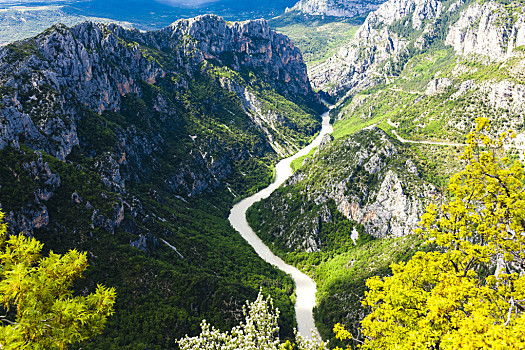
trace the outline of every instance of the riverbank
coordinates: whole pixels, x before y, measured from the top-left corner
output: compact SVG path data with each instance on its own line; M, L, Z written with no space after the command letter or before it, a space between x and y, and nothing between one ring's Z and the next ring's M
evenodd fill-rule
M291 162L300 157L308 154L311 150L319 145L324 135L332 133L333 129L330 123L329 111L322 114L322 128L319 134L314 141L291 157L286 158L282 160L275 166L276 174L274 182L269 186L249 197L244 199L233 206L230 213L229 220L231 224L254 249L259 256L264 260L290 275L294 281L296 286L296 298L295 307L298 331L303 337L310 337L312 332L317 333L312 311L315 304L316 286L314 281L309 277L294 267L285 263L282 259L274 255L270 250L253 231L246 220L246 212L251 205L260 200L266 198L292 175Z

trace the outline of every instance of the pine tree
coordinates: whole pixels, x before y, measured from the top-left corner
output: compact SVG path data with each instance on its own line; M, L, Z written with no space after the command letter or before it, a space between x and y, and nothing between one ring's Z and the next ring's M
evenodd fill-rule
M115 298L115 290L98 285L95 292L86 296L75 296L71 288L74 281L81 277L87 266L86 254L73 250L61 255L50 252L46 258L41 255L43 245L35 239L26 237L22 234L7 236L7 225L2 221L4 214L0 211L0 308L2 309L0 331L0 349L26 349L39 350L66 349L67 345L82 341L102 331L108 316L112 315Z
M420 232L429 242L437 247L434 251L417 253L409 262L392 265L392 276L383 278L375 277L367 281L368 291L364 304L371 307L372 311L362 322L362 331L366 338L362 349L510 349L525 348L525 175L523 165L501 155L505 144L516 135L512 132L505 133L494 139L488 135L488 120L479 117L476 130L467 136L467 146L462 157L466 164L465 169L451 178L449 186L452 200L441 208L431 205L422 217Z

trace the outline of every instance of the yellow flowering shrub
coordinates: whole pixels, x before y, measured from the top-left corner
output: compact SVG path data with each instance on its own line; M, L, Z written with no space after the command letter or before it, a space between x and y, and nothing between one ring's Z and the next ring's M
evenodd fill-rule
M392 265L392 276L383 278L375 277L366 281L369 290L363 303L371 308L371 312L362 322L362 331L365 339L361 349L525 349L525 177L523 165L500 155L505 144L516 135L510 131L495 138L490 137L487 131L489 123L485 118L477 118L477 129L468 135L466 149L461 158L465 161L465 169L452 177L449 186L452 201L441 206L431 205L421 219L419 233L425 237L429 243L436 245L437 249L429 253L420 252L407 262Z

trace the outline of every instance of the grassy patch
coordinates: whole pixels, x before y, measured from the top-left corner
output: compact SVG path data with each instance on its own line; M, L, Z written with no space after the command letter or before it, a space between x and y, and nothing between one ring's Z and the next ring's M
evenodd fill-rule
M315 147L306 155L300 157L292 161L290 165L294 173L303 166L304 161L306 158L310 158L314 156L314 154L319 150L317 149L319 148Z
M359 19L348 19L344 20L330 17L323 19L319 16L295 16L287 14L287 18L278 17L269 21L270 26L275 30L290 37L296 46L300 48L304 59L308 66L321 62L337 52L340 47L352 39L361 22Z

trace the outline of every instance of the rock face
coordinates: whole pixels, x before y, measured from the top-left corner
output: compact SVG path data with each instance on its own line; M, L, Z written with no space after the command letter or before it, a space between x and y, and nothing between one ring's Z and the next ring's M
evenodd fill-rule
M34 149L42 150L62 160L69 156L75 146L87 147L79 134L81 125L89 124L100 115L107 113L125 114L137 106L128 100L144 97L150 86L165 85L168 79L179 98L192 87L192 81L210 62L233 72L256 71L265 84L283 97L319 110L323 108L318 97L311 88L300 52L286 36L271 31L264 20L228 23L216 16L207 15L187 20L179 20L161 31L142 33L117 26L86 23L70 28L58 25L33 39L0 48L0 84L2 91L0 110L0 149L8 145L16 147L22 142ZM118 140L115 152L99 156L100 171L107 183L124 190L124 180L141 176L144 160L142 156L152 157L167 142L161 133L148 133L131 126L124 129L112 130ZM182 161L180 174L174 174L169 181L174 189L179 188L190 194L201 192L228 174L227 165L218 163L219 157L204 149L192 162ZM173 119L176 124L182 122L180 111L173 104L173 97L158 93L153 102L152 113L159 114L161 120ZM267 132L270 144L283 155L294 149L294 141L288 137L286 142ZM297 129L284 115L272 126L279 134L283 125ZM192 167L208 168L207 174L191 172ZM255 105L259 97L252 93L250 98ZM259 114L272 115L270 107ZM307 133L314 132L317 127L313 123ZM192 178L192 184L179 179ZM262 130L267 126L259 125Z
M259 227L254 227L263 236L274 242L281 242L283 248L292 250L313 251L322 249L323 243L319 236L322 224L331 222L336 210L349 219L363 225L365 232L379 238L390 236L403 236L413 232L425 207L437 194L434 186L421 179L416 165L411 158L406 158L395 143L381 129L373 128L362 131L343 140L339 139L324 145L324 148L289 180L284 188L254 206L254 211L248 214L258 219Z
M462 55L467 55L474 54L486 56L493 60L501 60L509 56L516 47L525 45L525 10L516 3L515 6L507 7L496 2L486 2L482 4L478 3L473 4L460 13L460 17L456 23L450 27L446 40L446 44L453 46L456 53Z
M186 43L186 52L195 52L193 59L198 63L206 60L216 60L238 71L245 67L261 70L278 90L289 96L301 95L309 99L318 101L318 97L314 94L310 85L300 50L295 47L289 38L270 29L266 21L261 19L250 21L228 23L219 17L211 15L206 15L187 20L179 20L157 34L156 43L161 50L169 47L172 51L187 37L193 38Z
M388 83L401 72L405 64L414 54L421 52L437 41L452 46L457 55L481 57L484 63L496 60L503 61L512 57L516 48L525 45L525 14L522 4L517 2L504 5L495 1L469 3L461 0L449 5L446 9L443 2L436 0L389 0L370 13L351 41L340 48L338 53L309 70L310 77L315 88L320 89L332 95L341 95L347 92L351 95L382 82ZM436 81L428 87L427 95L433 95L441 90L443 81ZM460 14L450 15L455 12Z
M391 25L404 20L400 25L419 34L421 42L425 40L424 33L430 31L434 20L442 13L442 5L440 1L434 0L390 0L380 5L376 11L370 13L364 23L357 31L353 39L346 45L340 48L339 52L324 62L308 71L314 87L323 90L331 95L337 95L350 90L358 91L375 84L377 80L387 73L392 67L388 60L398 61L400 56L406 52L410 41L400 29Z
M39 229L45 227L49 224L49 212L46 203L53 197L55 190L61 186L61 180L59 174L52 172L50 168L49 163L44 161L40 152L36 152L37 157L36 160L22 164L24 171L29 173L33 177L38 178L40 186L34 190L34 200L31 206L17 212L11 211L7 212L6 222L12 223L8 227L10 233L15 233L24 232L32 235L35 229ZM23 174L15 174L19 176Z
M315 15L339 17L355 17L360 15L377 9L384 0L361 1L349 0L301 0L290 10L294 10L311 15Z
M264 20L229 23L216 16L208 15L179 21L166 28L153 32L141 32L114 25L85 23L69 28L62 25L55 26L36 37L0 48L0 151L8 146L18 150L22 144L67 162L87 157L106 190L117 194L117 203L126 203L136 199L126 198L128 185L155 182L169 192L184 196L195 196L210 189L233 182L248 171L237 164L249 165L252 158L283 156L292 153L304 139L319 128L318 117L302 110L324 108L318 96L311 88L301 53L287 37L272 31ZM35 201L12 212L8 217L12 229L32 234L34 230L48 225L50 220L45 201L54 192L51 188L35 194ZM102 226L111 232L120 225L123 216L128 216L130 205L121 204L116 212L99 213L97 207L91 209L93 227ZM286 113L275 107L276 102L294 112ZM239 192L243 186L239 182L233 193Z
M447 78L439 78L431 80L427 86L425 93L428 95L433 95L437 94L442 93L450 86L452 85L452 80Z

